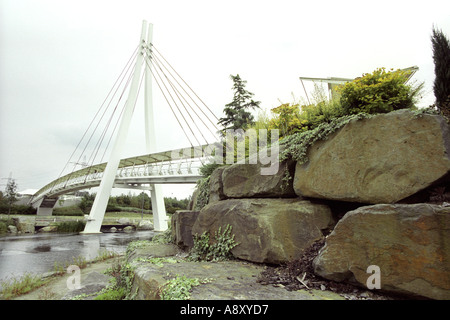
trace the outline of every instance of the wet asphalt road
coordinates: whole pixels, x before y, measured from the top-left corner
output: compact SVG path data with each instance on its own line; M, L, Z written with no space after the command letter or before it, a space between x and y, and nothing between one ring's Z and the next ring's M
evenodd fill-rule
M114 251L118 253L125 252L128 243L135 240L150 240L155 233L152 231L139 231L131 233L109 233L85 235L73 234L59 234L55 233L11 236L10 235L0 237L0 280L15 276L19 276L27 272L34 273L43 273L52 271L56 262L62 263L73 261L73 258L82 256L87 260L92 260L103 250Z

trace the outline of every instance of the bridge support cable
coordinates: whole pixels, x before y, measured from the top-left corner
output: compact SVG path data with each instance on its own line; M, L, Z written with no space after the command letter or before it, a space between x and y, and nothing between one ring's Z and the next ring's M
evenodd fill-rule
M137 56L139 46L137 46L130 57L118 76L113 85L89 124L68 160L64 166L58 177L55 181L62 177L65 171L82 144L91 129L95 122L96 123L95 127L92 132L88 139L71 172L72 174L75 170L77 165L81 165L86 166L87 164L81 162L81 160L85 154L86 150L98 127L110 106L118 90L122 84L133 63ZM97 118L101 113L100 119ZM70 176L66 179L69 180ZM103 113L100 112L103 110Z
M220 131L216 124L219 120L217 117L211 110L196 93L186 82L171 65L162 55L156 47L152 44L152 48L154 51L152 50L152 53L157 53L158 55L153 55L153 57L159 60L158 56L159 55L167 64L181 80L197 98L206 108L215 120L216 121L212 121L209 117L203 110L195 101L184 88L180 84L180 86L199 109L211 123L216 130L216 132ZM176 79L175 76L174 79Z
M149 48L147 48L147 61L154 67L149 69L151 69L156 79L156 75L157 75L167 83L165 87L168 92L172 91L174 96L177 98L184 111L178 109L183 118L189 118L195 127L197 134L194 134L192 128L189 130L194 136L199 134L208 145L210 143L204 134L208 130L213 138L213 142L218 140L217 135L218 129L214 121L207 114L200 105L200 101L212 115L212 116L218 120L217 118L211 110L198 96L179 74L162 55L154 54L158 52L152 43ZM186 125L190 127L189 122L185 121ZM203 128L199 128L200 123L203 124ZM197 97L198 101L192 97ZM203 113L203 117L199 115ZM214 128L214 132L210 128ZM191 110L190 112L187 107Z
M164 76L172 89L174 93L182 105L187 114L198 131L206 144L209 144L208 140L205 137L198 125L196 120L194 120L191 113L187 110L186 105L190 108L190 109L197 117L203 124L207 130L209 130L212 135L214 136L214 134L205 123L201 117L200 117L187 100L184 96L177 88L167 75L162 69L161 64L158 60L159 59L152 59L148 56L148 60L153 61L153 65L158 67L158 68ZM175 79L174 80L179 86L179 82ZM169 70L169 74L173 77L173 75L171 75ZM166 67L165 67L167 71L168 71Z
M104 128L91 152L89 159L87 163L90 171L94 163L103 141L106 136L112 122L116 115L116 125L113 130L110 134L109 142L113 135L118 122L120 121L123 112L124 106L122 107L119 115L117 117L117 111L124 95L131 81L133 74L131 71L131 67L136 60L138 54L137 51L135 55L129 64L126 71L123 75L121 80L109 102L107 107L98 122L95 128L86 144L85 148L82 153L83 156L91 140L97 132L97 128L98 129L103 119L115 98L120 88L122 87L121 93L114 105L114 107L109 117L106 121ZM124 85L122 85L125 79L126 79ZM107 152L107 146L104 151Z
M147 66L152 74L154 79L163 95L172 112L176 119L180 127L184 133L190 144L192 148L194 145L186 132L185 127L183 126L172 105L167 97L166 93L170 96L173 102L177 108L184 120L190 130L192 131L188 123L184 117L169 90L168 90L166 85L158 71L154 72L153 70L148 63L147 58L146 61ZM164 90L160 83L164 86L165 90L164 92ZM157 79L155 75L155 73L158 77ZM150 64L152 64L151 61L150 59ZM193 134L195 139L196 138L194 134ZM198 141L197 139L197 143L200 144ZM159 77L160 80L158 82Z
M89 174L94 164L94 161L97 162L102 163L103 159L114 136L117 128L119 124L125 109L126 104L124 104L113 128L111 133L110 133L108 141L104 149L103 155L99 161L95 161L96 157L101 148L101 144L102 144L111 123L113 119L119 104L131 80L133 74L130 74L129 78L127 82L112 114L102 133L102 134L95 147L91 163L90 163L88 172L86 176ZM143 80L144 74L143 74L140 81L138 91L138 96L140 91ZM135 104L133 108L135 108Z

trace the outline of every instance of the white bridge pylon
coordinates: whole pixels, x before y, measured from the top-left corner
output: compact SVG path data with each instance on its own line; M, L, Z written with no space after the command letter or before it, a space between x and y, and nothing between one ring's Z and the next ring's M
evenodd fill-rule
M115 140L110 157L105 168L101 182L83 232L84 234L99 233L103 220L108 202L114 183L116 177L116 173L120 163L120 156L124 147L129 129L134 109L138 96L140 79L146 53L152 42L152 23L147 27L147 22L144 20L142 24L139 52L137 56L135 64L129 92ZM151 86L149 82L151 78L148 68L144 68L146 85L145 86L146 144L147 152L150 153L156 149L156 145L150 143L155 141L154 137L155 135ZM163 231L168 228L167 219L161 187L160 185L151 185L151 197L154 222L154 229L157 231Z
M125 145L126 139L139 92L140 81L142 74L142 67L144 67L145 77L145 83L144 87L145 93L145 119L146 149L147 153L154 153L156 149L155 129L153 113L151 73L150 66L146 67L145 58L151 53L153 25L148 23L144 20L142 24L139 51L136 59L128 96L124 108L120 123L111 152L110 157L104 170L100 185L84 229L83 234L99 233L103 220L110 195L115 182L117 173L120 163L120 156ZM162 190L160 185L150 183L150 187L154 225L155 231L164 231L168 228L167 219Z

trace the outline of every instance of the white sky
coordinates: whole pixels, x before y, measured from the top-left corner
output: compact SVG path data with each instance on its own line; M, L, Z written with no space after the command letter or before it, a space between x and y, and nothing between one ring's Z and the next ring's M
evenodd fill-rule
M7 178L11 171L21 190L41 187L57 177L139 41L142 19L154 24L154 44L203 100L221 118L224 105L233 100L229 75L239 73L264 110L278 106L280 100L286 103L304 95L298 76L321 77L332 76L354 78L379 67L404 68L416 65L421 69L415 75L416 80L425 82L425 93L421 105L426 106L434 102L432 87L434 76L430 36L433 23L450 36L450 2L434 0L422 1L287 1L240 0L214 1L128 0L124 1L68 0L0 0L0 178ZM161 99L155 95L157 142L159 151L189 146ZM144 123L138 106L123 157L145 154ZM187 196L193 187L164 186L165 196Z

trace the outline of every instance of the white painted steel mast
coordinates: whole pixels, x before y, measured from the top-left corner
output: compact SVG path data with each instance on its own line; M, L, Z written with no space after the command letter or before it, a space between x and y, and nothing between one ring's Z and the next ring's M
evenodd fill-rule
M151 64L149 60L149 63L145 65L145 121L146 143L146 151L148 154L156 152L156 137L154 116L153 109L152 79L151 70ZM162 190L162 186L157 184L150 184L150 188L154 228L155 231L164 231L168 229L167 219ZM152 59L153 26L154 25L150 23L148 27L147 38L148 53L149 51L148 59Z
M146 52L146 35L147 23L144 19L142 25L140 43L140 51L137 57L134 69L128 97L124 109L122 117L109 160L105 169L102 180L87 221L83 234L100 233L100 229L102 224L106 209L120 161L120 157L125 144L138 94L140 81ZM156 144L150 142L150 138L154 140L154 129L152 116L151 89L151 84L150 75L146 73L146 81L150 81L146 85L146 109L147 151ZM154 209L155 230L159 231L163 231L167 229L167 222L165 216L165 209L161 210L160 207L164 208L164 203L161 192L156 192L153 185L152 198L152 207L154 202L156 203ZM149 40L151 40L152 25L149 26ZM148 131L151 127L151 133ZM160 211L156 211L155 209L160 209Z

